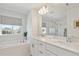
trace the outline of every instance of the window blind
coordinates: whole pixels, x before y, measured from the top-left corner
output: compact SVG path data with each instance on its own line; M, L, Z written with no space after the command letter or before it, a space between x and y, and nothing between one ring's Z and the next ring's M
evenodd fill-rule
M11 17L7 16L0 16L0 24L13 25L20 25L21 27L22 23L22 19L20 18Z
M2 22L2 16L0 16L0 25Z

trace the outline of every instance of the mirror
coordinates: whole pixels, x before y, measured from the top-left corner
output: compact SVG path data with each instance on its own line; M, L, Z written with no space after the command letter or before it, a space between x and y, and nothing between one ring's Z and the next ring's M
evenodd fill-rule
M67 20L66 11L66 5L64 4L59 4L61 5L57 4L49 4L47 5L48 9L48 12L45 14L40 15L42 16L42 24L41 31L42 29L42 34L49 35L60 36L67 37L67 22L66 18Z

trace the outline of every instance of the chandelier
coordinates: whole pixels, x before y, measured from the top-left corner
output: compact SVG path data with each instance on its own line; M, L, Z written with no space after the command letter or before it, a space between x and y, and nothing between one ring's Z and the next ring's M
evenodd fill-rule
M41 15L43 15L47 13L48 11L48 7L46 6L44 6L38 10L38 13Z

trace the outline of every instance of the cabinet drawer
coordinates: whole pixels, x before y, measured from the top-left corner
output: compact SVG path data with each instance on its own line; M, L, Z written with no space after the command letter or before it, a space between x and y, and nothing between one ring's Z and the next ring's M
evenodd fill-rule
M46 48L46 46L46 45L48 45L43 42L39 41L39 48Z
M39 49L38 51L39 47L39 42L37 40L33 39L32 41L31 48L31 54L34 56L38 56L39 54L38 53Z
M77 56L77 54L68 50L62 48L52 45L48 44L46 49L54 53L59 56Z
M56 56L56 55L52 53L47 50L45 49L47 48L43 49L45 48L40 48L42 49L39 49L40 54L38 55L49 56Z

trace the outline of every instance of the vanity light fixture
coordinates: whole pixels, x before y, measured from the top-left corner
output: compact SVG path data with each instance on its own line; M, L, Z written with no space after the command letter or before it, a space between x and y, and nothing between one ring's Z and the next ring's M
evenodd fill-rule
M46 6L44 6L38 10L38 13L41 15L43 15L47 13L48 11L48 7Z

